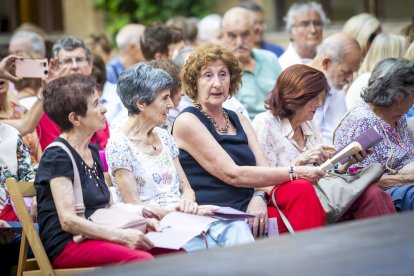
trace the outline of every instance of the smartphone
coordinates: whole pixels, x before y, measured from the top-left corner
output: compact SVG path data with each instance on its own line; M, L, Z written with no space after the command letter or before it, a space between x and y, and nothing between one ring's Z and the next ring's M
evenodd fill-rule
M24 59L22 60L16 60L15 67L16 65L16 69L15 73L17 77L24 78L42 78L48 75L49 69L49 67L47 59Z

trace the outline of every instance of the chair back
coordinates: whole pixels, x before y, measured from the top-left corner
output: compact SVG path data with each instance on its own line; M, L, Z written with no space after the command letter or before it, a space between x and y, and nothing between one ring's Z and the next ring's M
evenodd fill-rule
M17 276L24 275L70 275L82 272L84 272L96 269L95 267L91 268L81 268L61 269L53 270L50 262L42 243L31 217L26 207L23 197L31 197L36 196L36 191L33 182L18 182L13 178L8 178L6 181L6 187L15 207L15 211L21 222L23 227L20 247L19 260L17 272ZM29 244L35 257L35 261L34 259L27 260Z

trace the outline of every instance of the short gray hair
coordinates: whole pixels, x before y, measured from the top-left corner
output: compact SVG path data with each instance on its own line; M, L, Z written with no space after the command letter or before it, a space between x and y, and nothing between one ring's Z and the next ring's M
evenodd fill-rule
M12 36L10 40L10 44L14 43L18 41L26 41L30 47L32 52L40 55L45 58L46 52L46 48L44 39L38 34L34 32L28 31L18 31Z
M194 51L194 47L190 46L185 46L181 48L176 55L173 60L173 63L179 67L181 69L184 67L186 60L189 54L190 54Z
M321 5L319 3L313 2L306 2L304 3L295 3L291 5L284 20L286 24L286 31L289 32L292 30L295 24L295 17L305 12L314 11L318 13L323 24L325 26L330 23L330 21L323 10Z
M66 51L72 51L78 48L80 48L84 49L87 61L91 64L92 64L93 60L91 51L81 39L71 36L64 36L55 42L52 49L52 57L57 58L59 53L62 49Z
M136 102L141 101L147 104L151 104L159 92L172 87L173 81L171 77L164 71L153 67L145 63L138 63L128 68L123 72L121 74L118 80L117 87L117 93L128 112L129 116L138 114L141 112L137 107Z
M361 94L362 98L365 102L375 104L373 105L388 107L392 105L396 99L400 97L407 98L414 87L414 61L409 61L405 59L393 58L385 58L376 65L368 82L368 86Z
M317 47L317 53L316 58L321 59L328 56L335 62L339 63L343 61L345 55L350 54L356 55L357 54L361 55L361 49L358 43L355 38L348 34L344 33L336 33L324 39L322 43Z

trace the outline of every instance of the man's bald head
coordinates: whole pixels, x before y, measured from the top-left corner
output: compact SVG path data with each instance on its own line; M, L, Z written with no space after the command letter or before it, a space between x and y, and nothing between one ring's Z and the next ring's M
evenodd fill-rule
M225 28L226 26L229 27L236 25L242 24L246 23L250 25L250 27L253 27L254 21L254 19L251 13L247 10L241 7L235 7L230 9L224 14L222 22L222 26Z
M224 14L222 24L223 37L223 41L226 45L232 51L242 64L248 63L251 58L251 53L254 43L254 37L255 33L254 24L254 18L252 14L247 10L243 8L239 7L235 7L230 9Z
M145 30L145 26L141 24L129 24L121 28L116 36L116 41L117 47L119 51L121 62L126 68L134 64L145 60L142 53L140 44L140 40Z
M334 61L339 62L346 56L351 55L360 60L361 58L361 49L358 42L350 35L342 32L341 33L337 33L330 36L325 39L318 48L317 58L322 58L326 56L330 56Z
M350 35L343 33L338 33L330 36L325 39L318 48L318 52L317 55L310 65L322 71L325 75L331 87L340 90L346 85L352 82L353 74L358 70L361 60L361 49L357 41Z
M119 50L120 51L126 51L128 47L128 44L133 43L139 43L141 37L144 32L145 28L145 26L141 24L129 24L124 26L124 27L120 29L116 36L116 43Z

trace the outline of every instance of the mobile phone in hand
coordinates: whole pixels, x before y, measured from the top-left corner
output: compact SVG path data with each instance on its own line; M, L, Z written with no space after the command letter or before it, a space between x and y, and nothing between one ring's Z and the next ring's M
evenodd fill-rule
M42 78L47 76L49 71L49 65L47 59L24 59L22 60L16 60L15 67L16 65L16 69L15 73L17 77L24 78Z

